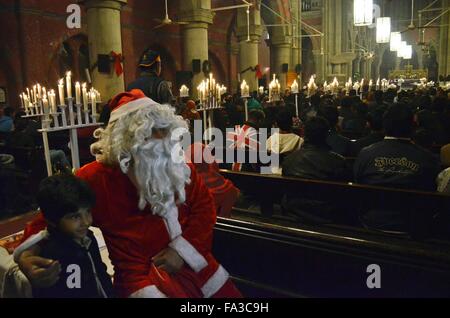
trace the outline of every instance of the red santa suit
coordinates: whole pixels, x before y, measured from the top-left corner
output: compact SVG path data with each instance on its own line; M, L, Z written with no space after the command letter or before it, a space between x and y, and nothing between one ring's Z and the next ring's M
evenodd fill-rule
M114 286L119 297L240 297L241 295L229 278L229 274L216 260L211 253L213 229L216 219L216 212L213 198L192 164L188 166L191 168L190 184L186 186L186 199L184 203L173 208L162 216L153 214L149 205L142 211L138 206L139 199L137 190L127 175L124 174L118 166L112 167L94 161L77 171L77 176L86 181L96 193L96 205L92 210L93 224L101 229L108 249L111 261L114 266ZM174 249L186 263L176 275L170 275L152 265L152 257L168 247ZM35 222L38 226L29 225L25 232L26 236L35 233L43 226L42 219Z

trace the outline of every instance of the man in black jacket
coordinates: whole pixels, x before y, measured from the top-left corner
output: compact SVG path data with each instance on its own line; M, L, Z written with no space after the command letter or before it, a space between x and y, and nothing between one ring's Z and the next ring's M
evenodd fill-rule
M313 179L337 181L342 181L348 178L349 173L346 167L345 158L338 154L333 152L327 144L327 138L329 130L329 126L327 120L321 117L314 117L305 122L305 142L301 149L288 156L284 161L282 165L282 174L285 176L290 176L308 179ZM327 202L320 201L303 193L288 193L283 200L283 208L303 221L319 223L335 222L334 214L335 206Z
M139 67L141 72L140 77L128 85L127 91L131 91L133 89L139 89L143 91L146 96L161 104L171 104L174 98L168 84L161 76L161 58L158 52L148 49L144 53L140 60Z
M440 168L439 163L432 153L412 143L411 138L413 127L413 114L406 104L395 104L384 115L383 124L386 136L383 141L371 145L362 150L356 160L354 167L354 178L357 183L429 191L435 191L436 187L435 180ZM387 230L401 231L406 229L406 215L398 211L381 211L373 210L368 212L362 217L362 221L369 226Z

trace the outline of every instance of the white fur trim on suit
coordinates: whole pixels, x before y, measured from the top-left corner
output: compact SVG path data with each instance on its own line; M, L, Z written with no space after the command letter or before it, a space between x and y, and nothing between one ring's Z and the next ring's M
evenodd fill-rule
M193 245L186 240L183 236L179 236L173 240L169 245L172 248L178 252L178 253L189 266L197 273L207 266L208 264L205 258L195 249Z
M31 236L24 242L17 247L14 251L13 256L14 254L14 261L17 263L20 256L23 252L39 242L49 236L49 234L47 230L43 230L38 233Z
M171 209L168 213L162 216L163 219L165 223L170 239L170 240L174 240L174 239L182 234L182 231L181 226L178 219L178 209L175 205L175 207Z
M128 297L130 298L167 298L167 296L163 293L154 285L150 285L143 288L135 292Z
M205 298L209 298L219 291L228 280L229 278L229 274L220 264L217 270L209 279L204 285L201 289L203 293Z
M130 102L124 105L123 105L111 112L111 117L110 115L109 123L111 123L117 120L121 117L152 105L157 105L158 103L147 97L145 97Z

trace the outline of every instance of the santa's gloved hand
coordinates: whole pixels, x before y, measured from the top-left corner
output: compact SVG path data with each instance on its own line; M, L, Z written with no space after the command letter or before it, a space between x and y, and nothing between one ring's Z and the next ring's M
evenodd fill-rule
M184 264L184 260L180 256L174 249L168 247L160 252L152 258L152 261L157 268L165 271L170 274L175 274L182 268Z

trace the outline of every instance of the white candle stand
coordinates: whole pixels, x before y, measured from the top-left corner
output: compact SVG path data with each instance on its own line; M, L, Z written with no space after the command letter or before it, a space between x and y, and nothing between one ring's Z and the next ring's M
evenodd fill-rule
M77 104L75 105L77 109L77 123L78 125L82 125L83 124L82 120L81 109L82 105L81 104Z
M211 94L210 95L207 99L202 102L202 107L196 110L203 113L203 118L204 132L209 128L213 128L213 119L212 117L213 111L224 108L220 105L220 101L217 100L216 97ZM211 132L211 130L208 138L210 142L212 138Z
M73 98L66 98L67 102L67 105L59 105L61 113L41 114L40 117L45 117L42 121L42 129L39 130L42 134L47 170L48 175L52 176L52 169L49 144L48 139L48 134L54 132L68 130L70 135L70 145L72 161L72 167L76 169L80 169L80 163L77 130L82 128L98 126L103 123L96 123L95 117L93 116L93 122L89 123L89 112L85 110L85 123L82 122L81 109L81 104L75 105L76 109L77 120L75 122ZM54 122L54 126L50 127L51 120L49 119L49 115L53 116ZM69 118L69 124L68 126L66 115L66 109L68 106ZM59 125L58 117L61 114L62 120L62 126Z
M245 116L245 120L247 123L249 115L248 112L248 98L250 98L250 95L244 95L246 96L242 96L240 97L244 99L244 104Z
M65 105L59 105L60 111L61 109L62 119L62 125L63 127L67 127L67 121L66 112L65 110L67 106Z
M298 95L300 94L296 93L295 94L295 101L296 113L296 117L299 118L299 110L298 99Z

